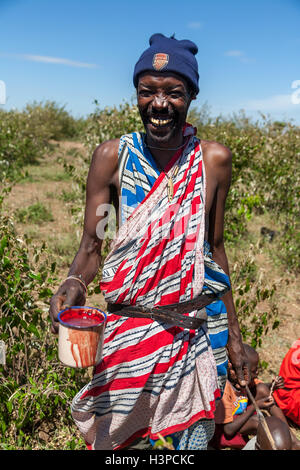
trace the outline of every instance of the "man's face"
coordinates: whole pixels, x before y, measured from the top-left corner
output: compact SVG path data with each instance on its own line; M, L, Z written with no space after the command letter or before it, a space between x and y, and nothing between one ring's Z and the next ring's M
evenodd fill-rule
M137 91L138 108L149 140L154 143L164 146L176 141L182 134L182 128L185 123L188 110L190 103L193 98L190 93L184 79L175 74L164 74L153 72L141 74L139 79Z

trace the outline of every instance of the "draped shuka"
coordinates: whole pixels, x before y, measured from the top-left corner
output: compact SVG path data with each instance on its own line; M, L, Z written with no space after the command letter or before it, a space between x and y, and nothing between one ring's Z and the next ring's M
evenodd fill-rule
M229 288L228 276L207 256L204 242L205 208L205 178L201 146L192 126L186 125L184 131L187 140L184 149L176 153L165 170L160 174L150 153L145 151L141 135L136 133L123 136L120 141L119 167L122 196L122 207L123 222L104 264L100 286L108 303L152 307L158 307L190 300L209 287L223 295ZM90 447L94 449L121 449L138 437L149 435L151 439L158 439L158 434L167 435L187 428L202 418L213 419L216 399L220 396L216 362L206 324L197 329L193 330L146 318L127 318L111 313L108 317L105 333L103 359L95 369L93 379L75 397L72 404L72 416ZM227 338L227 330L224 321L224 313L220 311L214 333L216 337ZM221 369L225 363L222 346L218 339L216 349L221 358L219 362ZM186 315L197 316L197 310ZM172 198L168 192L172 184Z

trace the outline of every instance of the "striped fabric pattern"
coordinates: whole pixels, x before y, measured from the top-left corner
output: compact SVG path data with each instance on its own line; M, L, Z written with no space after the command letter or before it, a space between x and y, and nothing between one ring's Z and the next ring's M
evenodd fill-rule
M95 370L93 378L77 395L72 402L72 416L89 446L94 449L121 449L137 438L149 435L152 440L158 439L158 432L165 436L188 428L202 418L212 419L216 400L220 395L215 359L205 325L197 330L191 330L148 319L122 317L109 313L104 340L103 359ZM160 175L152 158L143 147L143 138L141 134L132 134L121 138L120 149L119 171L121 180L123 220L128 220L121 227L112 252L104 264L102 287L107 301L148 305L164 305L188 299L201 290L205 282L204 263L204 201L205 191L201 147L198 140L191 136L182 155L176 155L164 174ZM174 185L175 193L173 203L175 207L172 222L183 220L187 213L194 222L186 229L191 236L190 244L186 244L193 256L186 250L178 279L179 256L176 241L170 244L169 231L163 242L161 238L166 204L166 192L167 182L176 162L181 164ZM187 186L191 192L197 187L196 201L198 211L191 211L191 201L185 206L183 198L188 197ZM145 221L149 214L154 221L150 238L144 228L150 226ZM219 337L222 321L220 316L220 323L213 326L214 334ZM163 254L156 250L161 242ZM153 274L155 270L161 274L156 278ZM218 353L223 361L221 346ZM182 195L182 201L175 205ZM135 247L137 240L143 240Z
M154 440L158 439L157 433L168 435L188 428L201 418L212 419L215 406L215 400L219 395L214 360L205 329L189 330L146 319L128 318L109 315L106 330L102 361L96 368L92 381L77 394L72 403L72 415L80 431L91 448L98 450L121 449L137 438L148 435Z
M204 239L204 200L205 192L202 168L202 153L199 143L195 142L192 135L183 151L176 154L166 170L159 175L151 189L143 200L120 229L118 235L114 241L111 252L106 259L102 273L102 280L100 286L107 302L149 306L166 305L186 301L201 293L203 287L204 273L203 247ZM174 199L169 203L167 189L168 180L172 175L175 163L180 168L174 180ZM134 172L131 179L135 178ZM140 191L139 185L136 191Z
M226 307L223 301L219 299L206 306L206 312L208 316L207 323L208 332L213 352L217 366L218 380L219 387L222 395L226 384L228 360L227 356L226 347L228 339L228 323ZM205 240L204 245L204 258L205 260L204 289L206 282L216 282L231 285L228 277L211 258L210 248L208 243Z
M122 136L119 149L119 176L121 192L121 216L123 222L129 218L134 211L142 202L153 186L160 173L155 161L144 141L145 135L140 133L134 133ZM217 365L219 388L223 391L226 383L227 375L227 367L228 363L226 350L226 346L228 339L228 330L227 313L223 300L218 300L206 307L206 312L208 316L208 331L214 355ZM208 242L204 241L204 282L203 289L206 289L206 282L209 282L210 286L215 282L222 284L230 284L228 276L215 264L211 258L210 248ZM191 132L189 125L185 132Z
M144 199L154 184L160 173L155 161L145 145L143 139L143 134L136 133L125 135L120 138L119 155L119 179L121 191L121 212L122 224L128 219L135 209Z

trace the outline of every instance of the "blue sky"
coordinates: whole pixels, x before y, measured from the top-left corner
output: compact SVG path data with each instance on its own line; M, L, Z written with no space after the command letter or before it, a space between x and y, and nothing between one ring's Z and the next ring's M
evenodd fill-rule
M194 104L199 107L204 103L208 104L213 115L228 114L243 109L250 116L258 117L257 110L267 113L274 119L293 119L300 125L300 0L210 0L126 0L0 0L0 82L6 86L6 103L0 105L2 109L21 108L27 103L35 101L56 100L75 116L86 115L94 110L94 99L98 100L101 106L119 105L123 100L132 100L135 92L132 82L134 64L148 44L149 37L154 33L160 32L166 35L175 34L177 39L192 39L199 47L198 59L200 78L200 93Z

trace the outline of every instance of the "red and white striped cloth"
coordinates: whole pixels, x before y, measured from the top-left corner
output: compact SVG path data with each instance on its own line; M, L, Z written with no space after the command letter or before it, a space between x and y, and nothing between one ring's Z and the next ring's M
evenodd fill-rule
M102 281L100 286L107 302L148 306L165 305L186 301L199 294L203 288L204 274L203 247L204 243L204 202L205 190L204 186L202 154L199 140L194 147L194 140L192 135L189 139L183 152L177 152L165 171L160 174L153 187L145 198L121 228L110 253L106 259L102 274ZM174 180L174 197L169 203L167 186L177 165L179 170Z
M155 440L159 434L167 435L187 428L201 418L213 419L215 400L219 395L216 366L206 329L190 330L147 319L122 317L109 313L106 329L102 362L97 366L92 380L74 399L72 405L72 415L82 434L93 449L121 449L136 438L148 435ZM107 302L149 306L166 305L191 299L201 292L204 279L204 264L203 259L205 182L201 147L194 135L190 135L183 151L176 154L165 171L158 178L150 192L121 228L103 268L101 287ZM174 179L174 199L169 203L167 192L168 181L177 165L179 169ZM186 132L191 134L191 129L187 127Z

